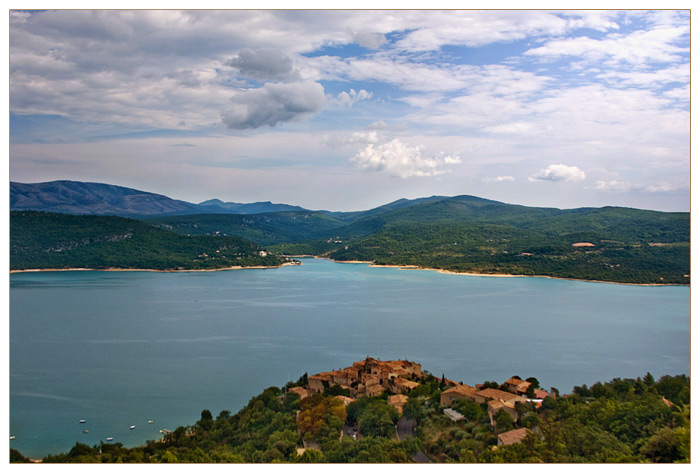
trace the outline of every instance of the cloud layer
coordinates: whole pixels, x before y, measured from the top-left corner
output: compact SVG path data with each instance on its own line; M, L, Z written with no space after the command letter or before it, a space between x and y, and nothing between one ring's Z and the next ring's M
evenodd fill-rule
M223 168L252 170L280 166L280 175L295 170L301 186L285 201L306 193L320 199L321 177L336 172L348 189L362 188L379 203L384 198L467 192L505 200L554 206L607 204L658 205L688 207L690 152L690 20L688 10L635 11L314 10L157 10L10 11L10 86L11 178L31 182L36 178L71 178L76 172L93 180L110 182L115 175L127 186L148 168L158 177L172 164L175 149L185 169L220 182ZM134 171L117 163L130 162L122 143L137 136L144 151ZM204 195L192 200L216 197L242 201L246 196ZM221 192L242 188L238 180L221 186ZM59 158L52 158L58 145L72 147ZM178 195L167 190L173 179L152 190ZM567 182L566 186L542 185L546 182ZM87 148L80 145L85 142L106 144ZM71 166L73 152L82 166ZM178 143L197 143L190 147L172 147Z

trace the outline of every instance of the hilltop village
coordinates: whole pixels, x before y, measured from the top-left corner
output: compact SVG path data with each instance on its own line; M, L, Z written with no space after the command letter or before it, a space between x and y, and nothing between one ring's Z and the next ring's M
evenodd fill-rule
M143 446L128 448L115 441L91 446L78 443L68 452L43 458L44 463L281 463L453 463L686 463L690 461L690 378L684 375L654 377L649 373L642 377L621 379L574 387L571 393L560 396L557 389L541 390L537 379L514 376L500 384L492 380L471 386L433 375L416 363L406 360L384 361L369 357L342 369L303 376L281 388L272 386L264 390L235 415L225 409L215 417L205 408L195 425L177 427ZM33 461L11 449L11 463Z
M422 370L420 364L406 360L382 361L368 356L364 361L354 362L352 366L333 371L320 373L309 376L307 385L291 387L287 391L297 394L302 401L316 394L323 394L328 388L337 387L348 392L350 396L341 394L334 396L346 406L362 397L386 396L388 404L402 414L404 405L409 401L408 393L419 386L427 376ZM556 395L535 387L532 382L513 377L501 385L505 390L479 384L471 386L443 378L439 383L447 388L440 393L440 403L446 416L453 422L464 420L464 416L451 408L453 404L462 399L468 399L479 404L486 404L488 414L492 427L497 428L496 417L502 411L510 415L514 424L519 420L521 411L516 407L520 403L530 403L537 409L546 398L550 396L555 399ZM506 432L499 435L498 445L504 445L520 442L527 434L530 429L523 428ZM523 412L532 411L528 409Z

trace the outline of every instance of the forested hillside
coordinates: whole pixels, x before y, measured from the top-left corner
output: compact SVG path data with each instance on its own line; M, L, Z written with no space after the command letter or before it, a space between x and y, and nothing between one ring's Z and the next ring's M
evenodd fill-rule
M289 254L319 254L340 261L369 261L382 265L407 265L456 271L495 274L533 275L633 283L686 284L690 282L690 221L688 213L670 213L611 207L566 210L517 206L466 196L422 203L377 215L366 216L335 230L331 238L295 244L273 246L276 251Z
M472 196L432 197L413 200L402 199L367 211L343 212L290 211L241 215L223 214L200 214L201 209L191 215L140 217L143 221L162 229L185 236L219 238L235 237L254 242L279 254L324 256L339 261L370 261L380 265L404 265L472 273L530 275L645 284L690 284L690 217L688 212L671 213L615 207L570 209L540 208L509 204ZM174 266L191 267L195 258L185 257L190 262L185 264L180 256L172 255L181 262ZM204 266L215 264L211 256ZM144 257L154 251L140 253ZM166 257L159 249L160 259ZM42 253L45 262L48 253Z
M83 216L26 211L10 213L10 270L36 269L89 268L97 269L116 268L126 269L130 268L168 270L184 269L188 270L215 269L236 266L277 266L287 261L285 258L263 252L257 244L234 237L193 236L189 237L173 233L136 220L118 217L102 216Z
M664 463L690 462L690 379L685 375L663 376L657 380L649 374L637 379L614 379L608 382L577 386L570 395L546 398L539 408L531 403L518 403L518 421L502 411L491 420L487 403L478 404L470 399L462 399L452 405L452 409L463 416L462 420L450 421L441 402L441 393L449 387L443 380L426 373L409 393L401 414L387 403L387 395L361 397L345 406L338 396L349 394L340 389L330 389L302 400L289 389L308 383L306 375L282 388L269 387L235 415L224 410L215 417L206 409L202 410L200 420L191 426L182 426L143 446L128 449L118 443L103 442L93 446L78 443L68 452L43 458L44 463L127 463L177 463L277 462L314 463L410 463L423 451L428 461L442 463ZM415 433L398 441L396 424L402 416L402 422L416 423ZM499 445L499 435L517 430L527 432L521 441L507 445ZM11 462L28 461L14 449L11 453ZM357 436L343 434L348 428L357 430ZM498 383L487 381L483 385L497 387Z

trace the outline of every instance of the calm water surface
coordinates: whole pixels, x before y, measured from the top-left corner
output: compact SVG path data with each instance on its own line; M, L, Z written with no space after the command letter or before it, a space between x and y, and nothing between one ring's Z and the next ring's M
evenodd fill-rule
M690 289L686 287L643 287L534 278L488 278L333 263L325 260L303 259L303 265L277 269L190 273L113 272L57 272L13 274L10 279L10 356L11 447L32 458L68 451L77 441L93 445L108 437L131 447L159 437L158 429L194 424L203 408L216 415L222 410L236 412L267 386L280 386L303 375L345 367L368 356L390 359L405 358L418 362L434 374L473 385L488 380L503 381L513 375L537 377L545 388L552 386L569 393L574 386L621 377L690 373Z

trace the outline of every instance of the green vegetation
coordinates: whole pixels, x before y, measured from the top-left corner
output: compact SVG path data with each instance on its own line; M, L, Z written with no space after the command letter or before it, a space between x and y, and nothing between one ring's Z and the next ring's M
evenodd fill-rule
M188 237L154 227L140 221L120 217L102 216L83 216L26 211L17 211L10 214L10 270L80 268L105 269L109 268L173 270L182 269L190 270L215 269L236 266L278 266L288 260L286 258L262 252L257 244L234 237L220 237L206 236Z
M190 235L233 236L256 242L261 245L266 246L283 243L297 243L322 238L344 224L343 220L330 216L325 213L306 211L302 212L292 211L283 212L240 215L219 214L203 215L194 215L148 218L143 220L158 227L181 234Z
M572 394L555 399L548 396L538 409L528 403L518 403L518 422L501 410L490 422L486 405L467 399L456 401L452 407L466 417L454 423L446 417L440 404L440 393L449 386L428 373L419 386L410 392L404 411L404 417L418 420L415 436L400 442L394 434L399 412L387 404L386 396L363 397L344 408L342 402L329 390L300 401L298 395L286 390L306 382L305 376L281 389L272 387L252 399L237 415L223 410L215 419L208 410L202 411L200 420L191 426L178 428L158 441L150 441L144 446L129 448L117 443L90 446L78 443L67 453L43 458L46 463L184 462L197 463L255 462L260 463L292 462L333 463L356 462L366 463L409 462L420 449L434 462L501 463L606 463L690 462L690 379L685 375L661 377L657 382L650 374L638 379L614 379L608 382L575 387ZM498 446L498 434L524 427L529 429L521 443ZM345 419L359 429L357 440L340 433ZM14 449L9 456L12 462L28 461Z
M233 235L254 241L280 254L325 256L338 261L370 261L382 265L401 265L489 274L535 275L629 283L690 284L690 230L688 213L671 213L612 207L563 210L512 205L470 196L453 197L434 197L412 201L402 200L364 212L342 213L316 212L284 212L253 215L196 215L147 219L150 223L182 234ZM588 243L594 246L572 246L578 243Z
M654 284L690 284L690 213L671 213L612 207L570 209L536 208L508 204L470 196L444 197L435 196L411 201L403 199L365 212L330 212L294 211L241 215L185 215L142 219L158 228L182 235L203 238L173 245L173 249L196 242L211 258L205 265L216 265L211 257L212 245L204 237L236 237L255 242L278 254L323 256L339 261L370 261L380 265L400 265L488 274L534 275L616 282ZM64 242L52 242L45 231L41 237L45 248L61 248ZM173 256L180 263L170 262L161 267L178 267L197 258ZM143 251L143 257L151 257L160 250ZM43 252L40 261L53 256ZM137 251L131 254L132 260L141 256ZM196 262L195 268L202 267L202 262ZM139 266L137 261L128 264Z

